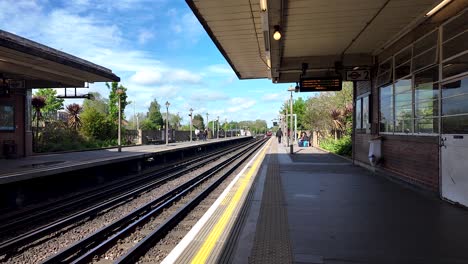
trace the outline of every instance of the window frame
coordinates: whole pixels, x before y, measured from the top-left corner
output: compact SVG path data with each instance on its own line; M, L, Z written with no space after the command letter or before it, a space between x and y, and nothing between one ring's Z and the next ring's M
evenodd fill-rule
M366 92L356 97L355 103L356 109L357 109L358 102L360 102L360 109L359 113L360 117L360 126L358 126L357 121L355 127L356 132L361 133L370 133L371 127L371 102L370 104L371 98L371 92ZM364 98L367 98L367 109L368 111L367 116L367 120L364 120L364 110L363 112L364 106ZM357 115L358 115L358 111L356 110L356 121L358 120Z

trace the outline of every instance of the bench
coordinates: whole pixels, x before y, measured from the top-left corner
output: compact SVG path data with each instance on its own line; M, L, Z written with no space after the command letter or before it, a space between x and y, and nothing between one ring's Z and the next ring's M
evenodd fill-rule
M151 136L146 136L147 142L149 144L160 144L164 143L163 140L155 138L149 137Z

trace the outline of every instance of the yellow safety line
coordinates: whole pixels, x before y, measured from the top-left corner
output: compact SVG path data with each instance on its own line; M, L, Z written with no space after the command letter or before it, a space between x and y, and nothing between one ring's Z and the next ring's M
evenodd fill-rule
M236 192L230 201L228 205L220 218L211 231L193 259L192 259L191 263L205 263L211 253L219 238L223 232L231 217L250 179L254 174L261 162L270 143L270 140L267 145L260 154L244 177L240 179L240 185Z

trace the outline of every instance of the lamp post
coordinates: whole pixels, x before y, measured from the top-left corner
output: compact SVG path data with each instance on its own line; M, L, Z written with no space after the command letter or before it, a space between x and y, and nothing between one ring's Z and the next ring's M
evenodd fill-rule
M117 88L116 93L118 96L118 152L121 152L121 96L124 92L123 89L118 89Z
M189 109L190 113L189 115L190 117L190 142L192 142L192 123L193 109L191 108Z
M168 145L168 109L170 105L170 104L167 100L165 104L166 108L166 145Z
M228 129L227 124L227 118L225 118L225 124L226 124L224 133L224 137L227 138L227 129L228 131L227 127Z
M217 116L217 139L219 139L219 116Z
M209 114L207 112L206 114L206 126L207 132L206 139L208 139L209 131L209 125L208 118Z
M233 129L231 129L231 127L232 119L231 122L229 124L229 128L231 136L232 139L233 136Z
M288 89L289 92L290 90L290 124L291 132L293 132L293 94L292 94L295 89L294 87L290 86ZM293 144L292 137L293 133L290 133L289 139L290 149L290 154L293 154ZM294 131L294 135L296 132L297 131Z

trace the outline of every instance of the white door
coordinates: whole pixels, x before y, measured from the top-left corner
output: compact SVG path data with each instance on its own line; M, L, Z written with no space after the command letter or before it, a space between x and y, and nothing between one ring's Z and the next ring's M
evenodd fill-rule
M459 203L465 206L468 206L468 134L443 134L442 137L443 142L441 147L442 167L442 193L443 197L451 201Z
M441 124L441 172L442 196L449 200L463 205L468 207L468 78L466 78L442 85L442 96L441 105L442 109Z

